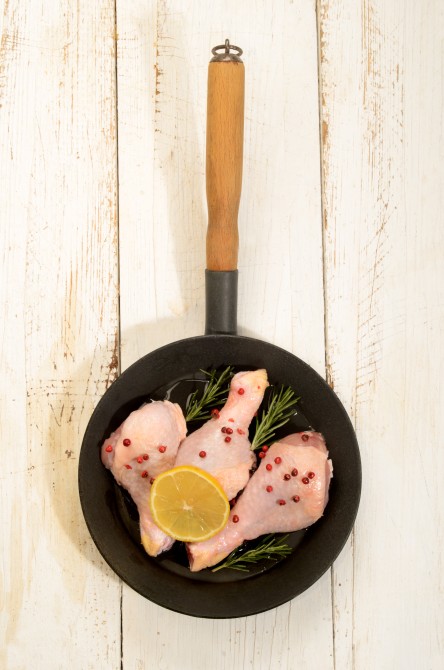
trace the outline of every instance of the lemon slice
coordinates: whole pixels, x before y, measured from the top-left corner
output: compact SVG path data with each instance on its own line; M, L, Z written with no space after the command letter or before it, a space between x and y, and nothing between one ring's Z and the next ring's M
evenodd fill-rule
M205 540L215 535L224 527L228 520L230 509L229 503L224 491L217 480L205 471L193 466L178 466L162 473L156 477L151 489L150 504L153 519L157 526L172 538L186 542L196 542Z

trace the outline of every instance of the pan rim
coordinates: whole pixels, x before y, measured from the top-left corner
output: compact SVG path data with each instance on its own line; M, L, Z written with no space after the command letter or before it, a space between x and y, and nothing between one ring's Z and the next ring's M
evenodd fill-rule
M79 459L78 476L79 493L82 511L90 534L98 550L106 562L119 577L139 594L157 604L179 613L204 618L228 618L248 616L269 610L298 596L319 580L335 561L345 545L354 525L359 506L362 486L362 469L358 444L352 423L337 395L313 368L293 354L272 343L241 335L211 335L191 337L167 344L147 354L128 367L108 389L97 405L88 423L83 440ZM126 548L129 553L122 555L122 546L113 546L92 506L99 502L101 511L108 510L109 519L113 514L111 501L97 501L91 490L86 474L91 463L91 441L95 440L96 423L102 424L106 419L102 415L111 395L112 402L119 398L127 383L134 375L154 361L168 360L173 352L178 352L186 358L189 348L201 350L205 343L220 347L225 351L231 347L245 352L250 347L259 348L260 355L272 352L285 362L301 369L318 389L327 394L335 416L339 416L352 450L354 489L348 492L348 507L342 510L337 527L339 531L332 536L328 531L328 525L324 524L324 534L329 544L329 552L316 556L312 568L305 577L299 575L295 585L294 575L302 556L300 547L296 552L267 571L240 582L235 581L222 583L198 582L170 573L145 554L141 557L140 548L135 548L127 536ZM142 580L136 567L143 558L155 585ZM124 536L122 529L116 524L116 532L121 540ZM100 463L104 476L109 474ZM309 540L306 545L309 549L314 540ZM191 589L193 597L188 597Z

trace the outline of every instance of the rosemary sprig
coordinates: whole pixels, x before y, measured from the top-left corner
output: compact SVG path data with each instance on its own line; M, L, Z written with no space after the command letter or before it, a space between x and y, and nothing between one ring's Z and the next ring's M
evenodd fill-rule
M262 411L262 415L256 418L255 433L251 445L251 449L255 450L268 443L274 436L276 430L286 424L295 412L295 406L300 398L295 396L295 392L289 387L282 387L278 390L274 387L266 409Z
M288 537L288 535L278 539L273 533L263 537L262 541L255 547L242 553L239 547L231 552L224 562L212 569L212 573L225 568L233 569L245 572L249 571L248 564L256 563L264 559L275 559L287 556L292 553L292 548L285 542Z
M186 421L203 420L211 418L211 414L208 410L217 405L224 403L228 394L231 379L234 373L232 366L229 366L221 372L214 370L209 371L201 370L208 378L203 394L199 398L200 389L198 389L191 394L187 402L186 411Z

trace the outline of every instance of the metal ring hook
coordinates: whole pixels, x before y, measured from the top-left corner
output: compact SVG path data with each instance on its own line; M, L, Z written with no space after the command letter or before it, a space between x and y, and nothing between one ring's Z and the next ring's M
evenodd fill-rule
M216 46L212 50L213 57L212 61L235 61L242 62L240 58L243 52L241 48L234 45L231 45L229 39L227 38L224 44ZM223 50L222 52L219 50Z

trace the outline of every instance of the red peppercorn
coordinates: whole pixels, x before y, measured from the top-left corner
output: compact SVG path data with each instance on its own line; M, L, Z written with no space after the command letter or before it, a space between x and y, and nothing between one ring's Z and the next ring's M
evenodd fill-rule
M239 522L239 518L238 515L233 515L232 519L233 523L237 523Z
M137 461L140 465L143 461L143 458L142 457L138 457L137 460Z
M277 501L279 505L285 505L286 503L286 501L282 499L280 499Z
M298 471L295 467L291 472L291 475L294 477L298 475Z
M131 445L131 440L127 438L126 437L123 441L123 445L127 447Z
M230 435L231 434L233 433L233 429L229 427L226 428L226 433Z
M231 442L231 437L227 436L224 439L224 441L228 443Z
M152 485L154 483L155 479L156 478L151 477L150 480L150 484Z
M107 447L106 445L105 451L109 453L111 453L113 449L114 448L110 445L108 445Z
M143 456L143 460L149 460L149 456L148 454L144 454Z
M164 453L166 451L167 447L163 445L162 445L158 447L158 449L160 453Z
M269 448L267 445L263 445L261 450L264 452L267 452Z
M246 391L242 388L239 388L238 393L239 395L243 395L245 392Z
M265 458L266 454L264 452L260 452L258 455L259 458L261 459Z
M130 469L132 469L132 466L128 464L125 464L125 468L129 470Z
M234 422L235 421L234 418L229 418L228 421L230 422Z
M284 480L286 480L287 481L291 479L291 478L290 474L285 474L284 476Z
M269 486L266 486L266 490L267 492L271 492L273 491L273 487L271 485L267 485Z
M298 502L300 501L300 496L296 495L294 496L293 496L292 500L297 503Z
M315 473L311 471L307 473L307 476L310 478L308 479L313 479L315 477Z
M211 415L215 418L219 418L220 414L219 410L215 408L211 410Z
M266 468L269 472L270 471L272 470L272 466L269 462L266 466Z
M245 431L239 428L238 427L237 432L240 435L244 435L245 433Z
M280 458L279 456L275 458L274 461L276 464L280 464L282 461L281 456Z
M227 431L227 429L225 426L221 428L221 432L224 433L228 432Z
M205 458L206 456L206 452L203 450L202 449L199 453L199 455L201 458Z
M303 477L302 479L302 483L307 484L309 483L309 478L307 477Z
M147 471L143 471L141 474L142 479L143 478L147 478L148 477L148 473Z
M304 433L303 435L302 433L301 439L304 441L308 441L309 439L309 435L308 435Z

